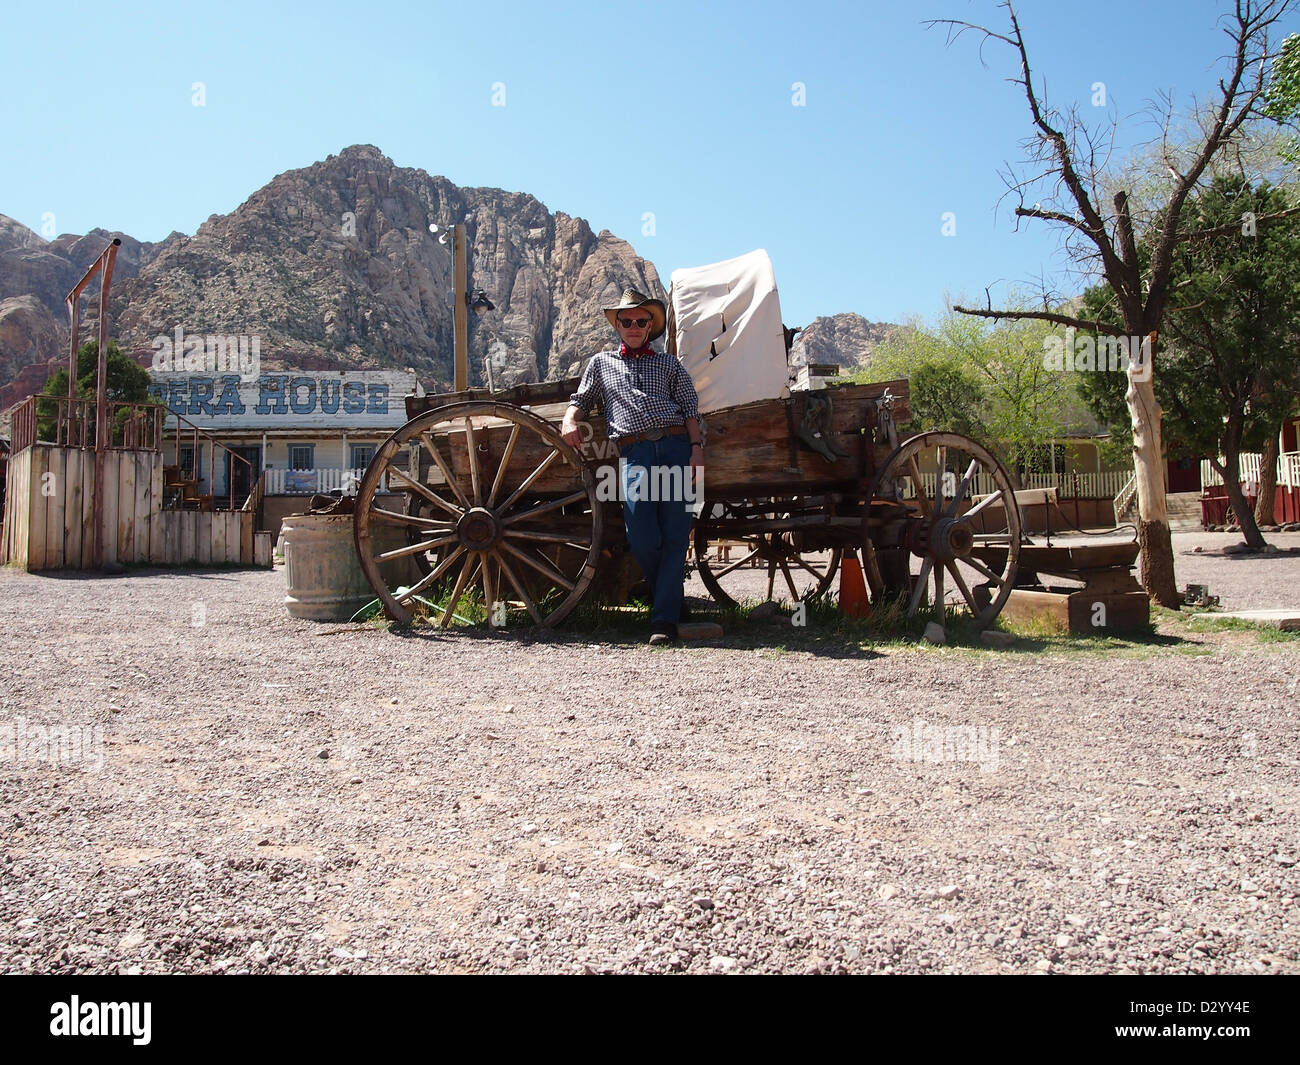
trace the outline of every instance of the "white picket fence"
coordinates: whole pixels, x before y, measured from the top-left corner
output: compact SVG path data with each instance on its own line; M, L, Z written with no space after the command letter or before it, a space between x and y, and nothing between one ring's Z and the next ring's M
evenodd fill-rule
M325 468L306 470L266 469L265 495L298 495L325 494L339 489L346 494L355 494L365 471L365 467L352 469L340 468Z
M1024 489L1056 488L1060 498L1113 499L1124 487L1133 474L1132 469L1108 471L1025 475L1020 486ZM984 496L995 490L992 478L980 470L972 481L968 496ZM961 481L961 471L950 471L945 487L944 496L951 498ZM934 499L937 474L924 472L923 462L922 482L928 497Z
M1300 451L1279 454L1276 473L1278 486L1300 487ZM1242 482L1253 482L1257 484L1260 479L1262 455L1258 453L1241 453L1239 457L1240 463L1240 475ZM1201 486L1221 485L1224 481L1208 460L1204 458L1201 462Z

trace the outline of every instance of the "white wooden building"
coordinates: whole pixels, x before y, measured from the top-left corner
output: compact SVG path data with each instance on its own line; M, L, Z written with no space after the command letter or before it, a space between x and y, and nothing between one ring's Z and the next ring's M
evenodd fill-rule
M197 482L197 495L229 497L233 470L234 495L247 496L251 486L245 482L266 471L265 496L300 496L342 488L361 476L379 444L406 421L404 398L409 393L423 394L413 371L285 371L263 372L254 379L244 380L236 373L151 371L151 392L185 420L176 439L176 419L168 419L165 460L180 467ZM249 467L231 460L220 447L214 452L210 441L186 436L189 425L196 426L251 463Z

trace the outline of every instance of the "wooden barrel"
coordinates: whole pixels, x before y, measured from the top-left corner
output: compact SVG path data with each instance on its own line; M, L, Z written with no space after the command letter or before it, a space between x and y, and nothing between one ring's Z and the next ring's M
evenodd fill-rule
M288 515L280 526L284 549L287 592L284 605L292 616L312 620L331 621L348 620L361 608L376 597L361 568L355 551L352 515ZM400 528L383 526L376 530L376 549L383 552L403 545L403 533ZM393 566L390 588L413 582L409 558L384 565L385 574Z

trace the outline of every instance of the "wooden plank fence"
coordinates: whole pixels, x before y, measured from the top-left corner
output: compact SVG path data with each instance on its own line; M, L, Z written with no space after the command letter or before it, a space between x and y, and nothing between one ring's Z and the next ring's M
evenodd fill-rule
M105 482L116 489L105 494L105 559L123 564L201 565L238 564L254 566L256 511L163 510L163 455L154 451L113 449L105 452ZM94 540L93 513L95 460L92 451L38 443L10 456L3 527L0 531L0 562L27 570L92 569Z

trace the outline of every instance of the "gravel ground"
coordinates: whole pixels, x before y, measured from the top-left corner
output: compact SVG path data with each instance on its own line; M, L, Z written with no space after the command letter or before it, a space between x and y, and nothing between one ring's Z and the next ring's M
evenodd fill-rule
M1300 533L1265 533L1266 542L1280 549L1274 556L1223 555L1223 548L1243 543L1239 534L1192 532L1178 532L1173 535L1176 579L1180 590L1190 583L1209 585L1210 594L1221 596L1220 609L1229 610L1300 607ZM732 596L746 595L758 599L766 598L767 569L743 567L727 575L723 585ZM1052 536L1052 547L1133 541L1131 534ZM687 594L706 602L710 594L694 573L686 585ZM945 599L955 605L961 605L960 592L953 589L949 580ZM801 592L810 579L796 569L796 586ZM984 580L971 569L964 572L971 585ZM1048 577L1048 583L1061 587L1070 583L1061 578ZM779 596L785 586L779 574L774 582ZM1034 536L1034 543L1046 544L1044 536ZM914 559L911 571L916 574L920 564ZM820 563L825 556L810 556ZM744 557L737 552L732 559Z
M142 572L112 579L0 573L0 726L11 739L0 767L0 972L1300 972L1297 645L1232 631L1101 653L916 647L782 651L780 626L753 624L714 645L659 649L565 632L547 636L344 632L287 617L277 571ZM1240 560L1191 553L1236 540L1224 534L1177 534L1178 581L1208 583L1226 606L1300 606L1300 557Z

